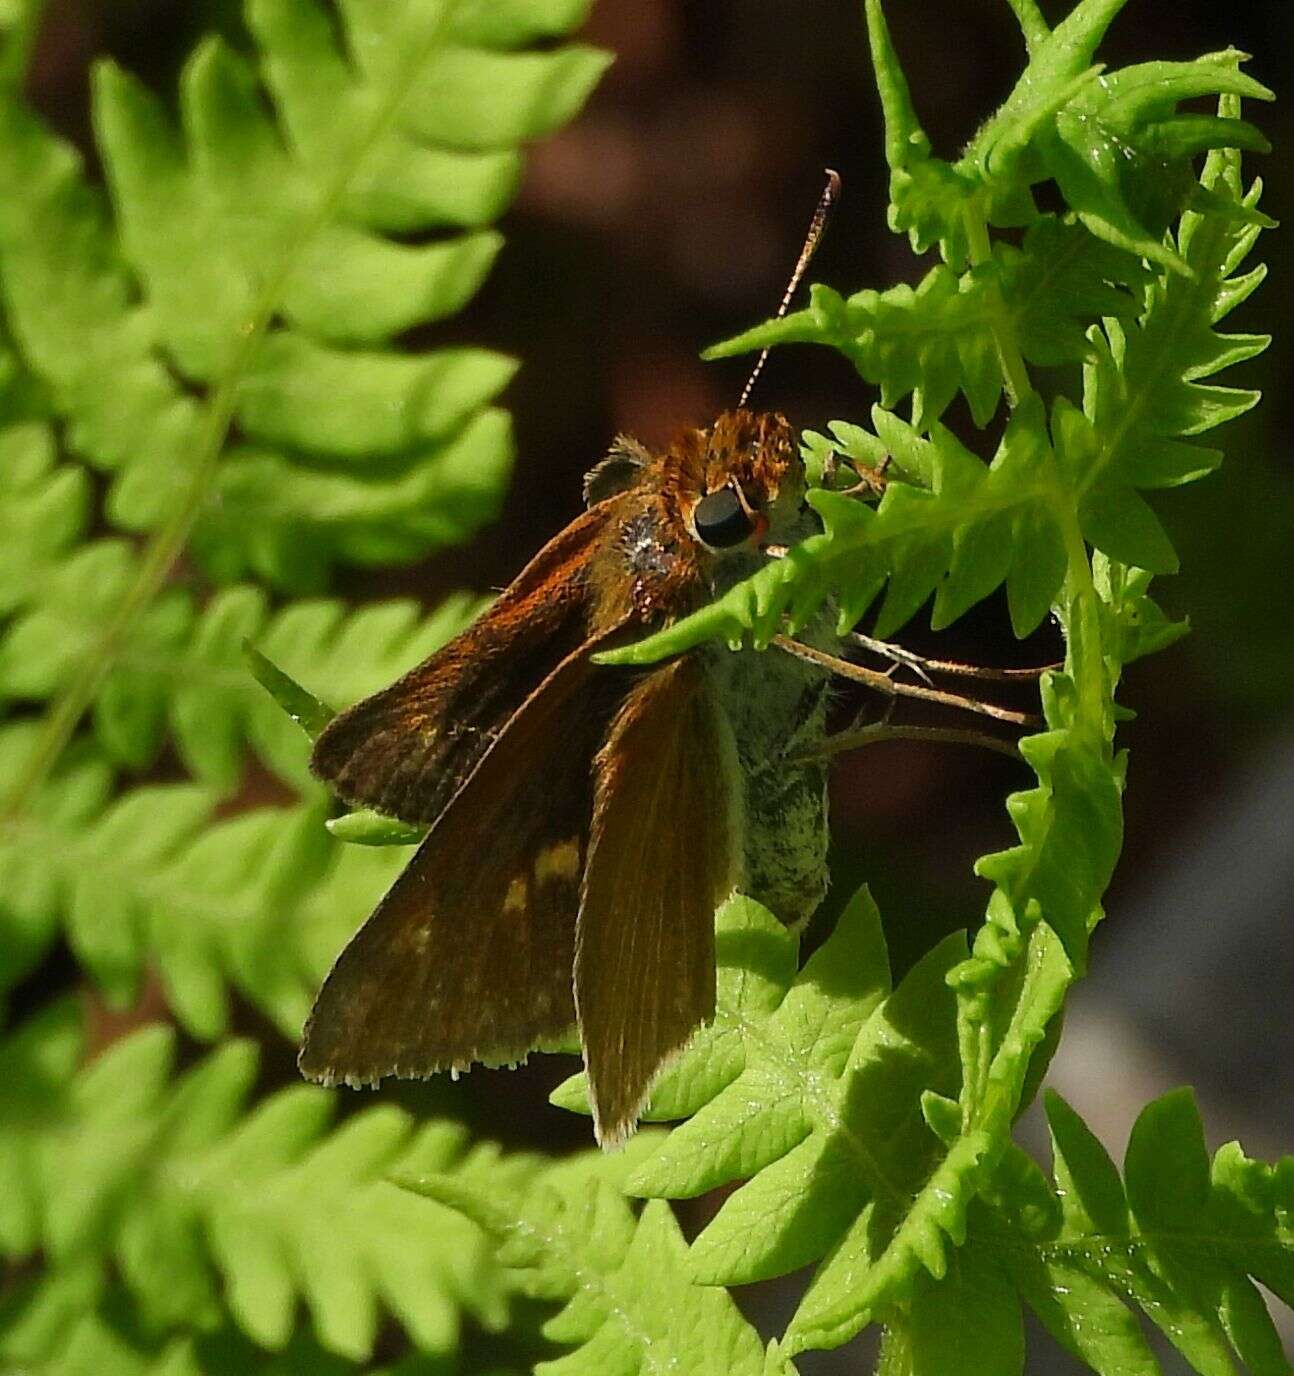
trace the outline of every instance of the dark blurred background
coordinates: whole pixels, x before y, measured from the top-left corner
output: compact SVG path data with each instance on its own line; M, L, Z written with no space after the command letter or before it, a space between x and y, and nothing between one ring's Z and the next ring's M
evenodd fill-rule
M886 171L860 4L850 0L597 0L584 36L618 58L580 121L534 152L499 265L476 302L453 324L453 335L516 353L525 364L509 394L521 454L504 518L473 545L407 570L354 574L336 591L356 599L410 592L432 603L453 587L498 588L579 508L580 476L621 429L655 444L735 403L749 361L701 364L698 350L772 313L829 163L843 173L845 193L811 275L845 291L915 279L925 268L885 226ZM1263 407L1219 435L1229 459L1219 476L1154 500L1182 554L1183 572L1155 589L1173 615L1191 615L1194 635L1128 673L1121 697L1139 716L1120 735L1131 751L1126 849L1051 1078L1119 1155L1136 1110L1157 1092L1188 1080L1198 1086L1212 1145L1239 1135L1252 1153L1274 1153L1294 1142L1294 899L1294 717L1291 713L1294 630L1289 589L1294 487L1290 347L1283 306L1293 239L1276 231L1260 244L1274 280L1240 311L1233 328L1274 333L1273 348L1233 380L1266 391ZM833 781L837 905L865 877L884 912L897 966L904 967L946 931L977 922L987 891L969 870L975 856L1012 842L1001 798L1030 779L1018 765L983 751L891 744L843 760ZM106 52L166 90L198 33L215 27L244 45L238 5L228 0L53 0L34 62L30 94L46 116L91 156L86 68ZM1022 44L1005 0L889 0L888 19L936 151L951 156L1007 93L1022 63ZM1294 53L1294 8L1287 1L1131 0L1099 54L1111 66L1238 46L1254 56L1249 71L1286 96ZM487 1073L405 1098L469 1116L480 1130L516 1145L559 1147L587 1140L584 1125L544 1103L570 1064L543 1057L517 1074ZM773 355L755 400L805 426L866 417L875 396L846 363L826 349L787 347ZM1018 645L997 598L938 638L917 620L902 637L911 647L992 664L1048 662L1059 649L1052 629ZM1277 152L1249 163L1270 185L1264 208L1287 223L1293 216L1294 104L1252 110ZM783 1319L792 1290L774 1285L752 1291L749 1309L763 1328ZM866 1369L856 1351L804 1360L805 1373ZM948 421L970 438L965 409L954 405ZM1042 1144L1033 1114L1021 1130ZM1052 21L1069 7L1043 0Z

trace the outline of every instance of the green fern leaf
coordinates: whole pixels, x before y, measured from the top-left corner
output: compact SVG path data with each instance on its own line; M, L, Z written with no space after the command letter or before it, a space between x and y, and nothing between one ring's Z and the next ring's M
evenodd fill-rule
M5 534L0 546L0 615L8 615L32 601L82 535L89 521L90 487L88 476L81 468L57 464L53 437L47 427L35 421L11 424L0 430L0 528Z
M49 572L29 602L6 629L0 644L0 691L8 698L39 700L52 697L82 670L88 646L93 646L136 578L138 561L130 543L124 539L103 539L79 546ZM190 598L179 588L164 591L131 625L126 655L105 675L94 705L94 730L109 756L121 765L139 769L151 761L160 747L166 724L167 669L178 657L192 619Z
M825 344L845 354L867 382L882 388L882 404L889 409L912 393L914 426L923 432L936 422L959 391L965 394L977 426L987 425L997 410L1004 389L996 342L1003 330L1017 340L1026 362L1051 367L1093 357L1085 331L1102 316L1124 317L1135 312L1148 275L1136 258L1101 241L1076 221L1047 215L1031 226L1020 249L1003 243L994 247L991 260L957 274L944 264L933 268L915 289L904 284L881 292L866 290L845 299L821 284L813 288L810 308L751 329L706 351L705 358L721 358L790 341Z
M1294 1243L1287 1226L1294 1170L1290 1157L1272 1166L1248 1159L1234 1142L1220 1149L1210 1164L1195 1103L1189 1091L1176 1091L1144 1109L1129 1138L1124 1177L1073 1110L1055 1093L1046 1099L1054 1156L1054 1187L1018 1148L1010 1148L971 1216L967 1266L1018 1293L1062 1346L1103 1376L1160 1370L1129 1308L1142 1310L1199 1373L1234 1372L1232 1352L1247 1370L1273 1376L1290 1368L1255 1281L1289 1304L1294 1298ZM947 1281L929 1285L927 1302L932 1324Z
M497 1240L503 1264L521 1269L528 1294L564 1305L544 1326L545 1337L573 1348L565 1355L534 1367L543 1376L599 1376L612 1370L648 1374L686 1371L691 1376L793 1375L794 1368L773 1350L768 1353L725 1291L695 1283L688 1274L686 1244L667 1205L651 1201L636 1221L603 1162L594 1171L578 1159L575 1164L552 1167L518 1185L493 1175L474 1181L467 1172L452 1176L401 1176L408 1188L461 1211Z
M976 872L996 885L970 957L948 973L956 995L962 1082L958 1104L927 1093L922 1104L926 1120L946 1147L888 1239L866 1225L850 1230L816 1277L786 1337L790 1349L839 1345L896 1302L910 1300L930 1276L942 1280L948 1269L948 1243L964 1243L968 1206L999 1161L1031 1077L1033 1061L1073 979L1082 970L1091 931L1103 914L1099 904L1120 848L1122 766L1109 755L1113 684L1101 669L1100 619L1084 591L1065 607L1072 673L1047 676L1042 700L1049 731L1021 742L1022 753L1038 775L1038 788L1008 798L1008 810L1021 844L980 861ZM1000 1335L1004 1350L1014 1351L1014 1321L1006 1311Z
M904 1317L894 1319L896 1329L902 1332L911 1353L912 1369L933 1376L948 1376L966 1369L973 1353L974 1370L984 1376L1021 1376L1025 1369L1025 1338L1020 1299L997 1263L995 1254L969 1241L950 1257L947 1272L940 1281L919 1284Z
M1054 179L1074 212L1095 236L1177 273L1190 270L1160 235L1190 194L1192 155L1223 147L1266 150L1266 142L1254 128L1233 115L1213 119L1179 112L1180 103L1208 94L1270 100L1273 93L1238 71L1241 53L1210 54L1188 63L1147 63L1108 73L1093 63L1101 38L1126 0L1084 0L1051 32L1032 6L1025 28L1030 60L1007 101L980 128L955 164L935 157L922 130L878 0L867 0L866 10L873 60L885 118L887 160L891 169L890 227L907 232L918 253L938 244L946 260L959 272L969 257L977 262L975 218L1001 228L1031 224L1037 217L1030 187ZM1147 187L1157 188L1159 204L1147 195Z
M0 990L9 990L36 966L57 934L65 902L65 888L48 863L48 853L42 848L54 838L88 824L101 813L112 791L115 776L109 765L95 752L79 749L69 752L58 773L38 790L24 824L11 824L0 835L5 861L5 887L0 899ZM0 777L11 777L25 767L38 740L38 728L31 722L15 722L0 728Z
M877 511L825 488L809 494L825 528L702 610L637 644L599 657L607 663L642 664L685 651L713 637L765 644L775 633L804 626L833 594L839 602L841 630L849 630L891 580L879 634L889 634L935 592L934 625L944 626L1005 581L1016 634L1034 630L1057 596L1064 570L1063 525L1076 508L1083 536L1109 558L1159 573L1174 570L1177 559L1157 518L1136 490L1185 483L1216 468L1221 454L1195 445L1194 437L1244 412L1257 401L1257 393L1202 381L1267 347L1267 336L1221 334L1215 326L1261 282L1264 270L1239 271L1261 229L1234 214L1210 210L1185 212L1173 242L1191 276L1162 272L1146 291L1144 308L1133 322L1108 321L1088 335L1094 354L1086 368L1083 411L1060 398L1047 418L1036 395L1019 404L989 467L938 425L926 442L890 411L874 409L873 421L902 481L891 483ZM1229 149L1209 156L1200 183L1216 205L1241 210L1256 206L1260 185L1242 190L1239 153ZM875 440L866 440L856 457L875 463ZM811 441L810 453L821 452L821 437Z
M380 1367L355 1363L327 1349L302 1325L278 1351L261 1349L226 1318L194 1333L161 1334L145 1325L128 1292L84 1268L61 1271L36 1283L16 1287L0 1315L0 1357L26 1376L237 1376L396 1376L443 1376L447 1369L445 1355L412 1351L393 1365Z
M0 86L17 88L25 77L38 36L46 0L6 0L0 7Z
M1025 1088L1032 1058L1070 983L1084 968L1089 935L1102 916L1101 900L1120 848L1123 762L1110 754L1117 667L1114 647L1126 643L1148 579L1105 563L1099 589L1084 561L1071 564L1062 614L1068 645L1067 670L1043 679L1043 705L1048 731L1021 742L1022 753L1038 776L1038 787L1007 801L1021 844L980 861L976 872L996 885L970 958L949 977L958 994L963 1083L959 1113L926 1102L932 1125L942 1127L948 1152L923 1186L889 1247L878 1253L873 1229L858 1229L844 1239L815 1279L786 1337L790 1347L838 1344L892 1303L921 1294L921 1287L945 1275L944 1238L961 1243L969 1199L998 1161ZM1005 1302L1000 1333L1002 1352L1015 1353L1018 1320ZM959 1282L1000 1293L999 1278L975 1274L973 1257ZM1066 444L1062 431L1054 431L1058 450Z
M863 1220L842 1239L808 1290L786 1338L790 1349L839 1345L896 1301L909 1298L925 1273L938 1279L946 1274L948 1242L960 1246L966 1236L966 1208L1001 1154L1024 1095L1033 1056L1085 956L1087 938L1101 914L1099 902L1122 841L1119 780L1087 712L1102 713L1102 703L1084 704L1066 677L1057 674L1049 684L1044 703L1052 731L1021 742L1027 759L1039 773L1039 788L1009 799L1009 810L1020 835L1020 846L980 861L977 872L997 885L969 959L949 972L948 982L956 991L963 1080L959 1106L927 1095L923 1105L927 1121L946 1145L889 1238ZM1082 663L1093 650L1078 635L1071 650Z
M579 46L516 52L581 21L584 4L552 3L482 13L421 0L342 7L342 34L315 0L250 0L248 14L276 119L266 113L254 69L216 41L201 46L181 76L179 134L154 96L110 64L96 73L94 115L120 239L69 151L11 100L0 107L0 183L11 213L0 215L0 267L15 336L34 374L48 385L75 451L115 475L107 509L114 524L134 531L195 518L194 549L222 581L248 570L295 587L317 581L329 562L406 559L470 533L493 514L511 456L505 416L486 407L512 374L511 360L461 347L416 355L393 352L392 336L459 310L486 274L501 241L486 225L502 211L518 181L518 144L545 134L575 113L605 65L604 55ZM233 421L244 438L221 459L226 429ZM434 242L408 242L442 228L464 231Z
M41 1239L41 1214L38 1197L39 1151L44 1136L68 1111L68 1086L84 1052L80 1014L73 1000L51 1002L0 1045L0 1248L6 1256L27 1256L38 1249Z
M1171 621L1146 593L1153 576L1145 570L1123 566L1098 552L1093 559L1093 575L1106 623L1102 633L1106 643L1112 645L1120 662L1126 665L1145 655L1164 649L1189 633L1190 627L1187 621Z
M111 1003L125 1006L136 996L145 969L155 969L170 1007L185 1029L204 1040L220 1036L228 1025L230 987L261 1009L288 1037L298 1035L313 993L344 941L393 879L406 855L397 849L343 846L324 830L322 796L291 808L263 807L218 820L219 792L199 785L143 786L107 803L113 775L100 756L86 755L54 776L30 813L0 832L0 851L8 875L0 920L4 936L0 988L10 987L40 959L61 930ZM0 765L20 762L33 739L34 726L16 723L0 731Z
M370 1356L382 1311L398 1319L421 1351L443 1354L455 1348L463 1310L489 1328L505 1320L508 1286L476 1227L431 1201L411 1201L384 1180L392 1170L420 1173L456 1171L462 1150L461 1130L433 1122L415 1130L406 1113L389 1106L365 1110L330 1130L335 1097L307 1086L281 1091L243 1112L258 1069L255 1048L234 1040L173 1082L174 1035L161 1027L135 1033L74 1074L65 1011L56 1040L27 1028L0 1050L35 1121L22 1126L6 1115L6 1131L21 1169L9 1173L17 1198L6 1203L0 1241L12 1257L43 1250L54 1272L119 1274L145 1327L152 1331L207 1326L224 1305L240 1329L262 1348L281 1350L293 1337L298 1302L304 1303L323 1348L356 1361ZM56 1093L51 1107L24 1094L49 1082Z
M170 589L134 621L95 702L94 725L99 742L116 764L136 769L149 765L169 736L184 763L197 778L228 790L241 778L246 747L282 779L300 788L310 788L306 742L256 684L246 669L242 645L251 640L274 660L316 678L319 692L340 708L393 681L464 627L483 602L465 595L450 598L428 617L412 601L390 601L350 612L337 600L300 600L271 615L267 596L246 584L215 593L199 613L186 590ZM125 540L99 540L25 569L14 567L27 603L0 634L0 698L39 700L53 696L68 685L97 644L104 622L139 575L138 560ZM81 489L60 479L78 470L65 469L48 484L49 500L23 494L24 527L48 506L61 502L67 519ZM38 544L56 539L46 528L17 550L39 556Z
M1193 438L1245 412L1258 401L1258 392L1208 383L1222 369L1261 353L1270 341L1263 335L1220 333L1217 327L1265 278L1263 266L1239 273L1261 229L1228 215L1187 211L1176 235L1177 250L1194 277L1164 276L1152 289L1144 316L1126 324L1109 323L1092 337L1098 351L1085 372L1083 411L1066 413L1065 463L1077 474L1083 495L1081 515L1088 540L1114 560L1162 571L1166 539L1148 507L1127 503L1127 487L1152 488L1180 485L1211 471L1221 460L1221 452L1194 444ZM1218 153L1209 158L1200 182L1216 202L1234 207L1255 207L1262 187L1257 183L1244 192L1237 153Z
M1271 92L1236 70L1239 53L1212 54L1192 63L1148 63L1106 75L1089 65L1097 44L1123 0L1084 0L1055 32L1033 44L1029 66L1003 108L983 126L955 166L932 157L890 42L879 0L868 0L867 14L887 130L886 148L891 167L891 226L908 232L919 252L939 241L948 263L933 269L919 286L860 292L846 299L821 286L814 288L810 308L752 329L707 351L718 358L783 342L825 343L845 354L869 383L880 386L887 409L912 392L914 422L921 431L937 420L958 391L966 394L976 425L987 425L999 403L1005 384L998 356L1004 337L1025 362L1046 367L1093 356L1093 345L1081 337L1103 317L1131 314L1146 277L1138 259L1148 259L1169 274L1191 275L1192 267L1177 245L1163 241L1163 230L1188 201L1256 227L1273 223L1250 206L1227 205L1196 185L1188 160L1209 149L1265 149L1261 135L1238 117L1238 98L1271 99ZM1065 218L1037 214L1028 187L1049 178L1056 181L1074 214ZM1231 103L1215 118L1176 113L1177 103L1209 93ZM988 241L987 226L1028 226L1022 251ZM1166 204L1142 206L1147 187L1157 187Z

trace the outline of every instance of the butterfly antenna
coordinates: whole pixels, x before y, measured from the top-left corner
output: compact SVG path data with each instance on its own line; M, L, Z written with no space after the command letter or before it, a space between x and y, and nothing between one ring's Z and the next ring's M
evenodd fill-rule
M796 291L823 235L829 215L839 196L842 184L840 175L829 167L826 171L827 181L816 206L800 253L774 318L779 320L785 316ZM769 348L765 347L761 352L745 384L738 402L738 409L744 408L769 355Z

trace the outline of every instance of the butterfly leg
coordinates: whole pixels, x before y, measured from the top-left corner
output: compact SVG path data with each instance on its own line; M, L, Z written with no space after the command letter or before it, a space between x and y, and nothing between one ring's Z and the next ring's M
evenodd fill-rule
M817 665L831 674L862 684L888 697L904 696L927 701L1018 725L1035 725L1040 722L1036 716L972 698L923 685L899 682L890 674L850 662L783 635L772 637L771 644L785 653Z
M931 682L929 675L935 673L999 682L1025 682L1037 680L1045 673L1060 669L1062 665L1058 662L1036 667L1003 669L924 657L896 644L871 637L859 632L852 632L847 639L855 645L910 669L927 683Z
M879 465L871 466L852 461L844 462L833 448L824 460L822 486L835 490L835 482L842 469L846 468L857 477L857 481L848 487L839 490L840 495L857 496L882 496L888 483L887 471L891 458L886 456Z
M827 736L809 751L790 759L791 764L817 759L825 759L885 741L908 740L937 744L956 744L976 746L1016 759L1022 758L1016 743L988 733L967 729L912 725L890 724L888 709L880 721L855 726Z

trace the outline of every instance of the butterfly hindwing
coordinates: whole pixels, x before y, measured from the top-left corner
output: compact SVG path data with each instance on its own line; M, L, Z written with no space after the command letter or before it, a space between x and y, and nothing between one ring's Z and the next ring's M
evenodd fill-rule
M388 1075L418 1077L476 1062L506 1064L573 1026L572 974L575 924L593 800L592 762L628 680L621 672L594 669L583 647L566 658L530 696L433 826L409 865L337 961L320 992L304 1036L300 1065L306 1076L329 1083L371 1084Z
M587 572L590 550L603 537L608 511L590 510L550 541L476 622L391 686L342 712L321 732L312 754L311 769L348 803L375 809L409 822L433 822L535 688L569 655L589 639Z
M630 1134L656 1075L715 1011L714 910L739 882L741 793L735 744L699 655L659 668L628 691L595 760L594 811L578 921L575 960L575 997L598 1139L606 1147Z

